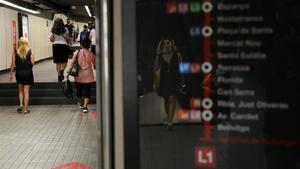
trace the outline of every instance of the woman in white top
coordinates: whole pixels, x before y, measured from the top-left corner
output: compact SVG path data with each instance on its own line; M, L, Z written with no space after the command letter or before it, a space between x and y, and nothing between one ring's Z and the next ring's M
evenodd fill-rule
M95 27L94 23L91 23L90 27L90 31L89 38L91 41L91 46L92 44L91 49L91 50L94 54L95 56L96 54L96 34Z
M54 22L53 26L51 30L51 34L49 37L50 41L54 44L52 45L53 55L53 61L56 65L56 68L58 77L58 81L60 82L64 79L64 75L63 74L65 69L67 65L68 59L68 55L70 55L70 50L69 45L70 41L70 37L67 29L66 29L62 19L61 18L57 18Z

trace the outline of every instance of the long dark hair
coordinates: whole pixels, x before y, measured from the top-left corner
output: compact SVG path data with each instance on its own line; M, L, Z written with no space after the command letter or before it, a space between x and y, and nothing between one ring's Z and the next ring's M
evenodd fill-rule
M58 19L55 19L53 26L51 30L52 33L54 34L61 35L65 33L66 31L64 23L62 19L60 18L56 18Z

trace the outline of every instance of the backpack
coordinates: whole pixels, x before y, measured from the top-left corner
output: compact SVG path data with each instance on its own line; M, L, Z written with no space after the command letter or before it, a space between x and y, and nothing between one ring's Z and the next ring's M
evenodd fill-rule
M73 27L75 27L71 24L66 24L65 27L67 28L69 33L72 38L73 35Z
M65 95L65 97L69 98L73 98L73 88L71 83L70 80L66 80L63 84L63 88L62 86L63 90L63 94Z
M88 31L82 31L80 34L80 43L83 42L84 39L89 39L90 32Z

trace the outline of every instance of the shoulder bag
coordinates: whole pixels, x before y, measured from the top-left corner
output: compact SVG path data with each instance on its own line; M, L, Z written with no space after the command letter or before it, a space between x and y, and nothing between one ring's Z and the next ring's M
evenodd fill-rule
M75 57L75 61L72 68L71 69L70 73L69 74L74 77L78 75L79 69L80 67L78 61L78 55L80 51L80 49L79 49Z

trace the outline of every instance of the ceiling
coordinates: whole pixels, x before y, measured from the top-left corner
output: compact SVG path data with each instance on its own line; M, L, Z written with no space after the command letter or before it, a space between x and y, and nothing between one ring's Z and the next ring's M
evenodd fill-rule
M52 18L53 14L60 13L62 13L71 18L78 21L92 21L94 18L88 16L87 12L85 8L85 5L89 6L90 11L93 16L95 15L95 0L6 0L11 2L31 9L38 10L40 11L43 17Z

